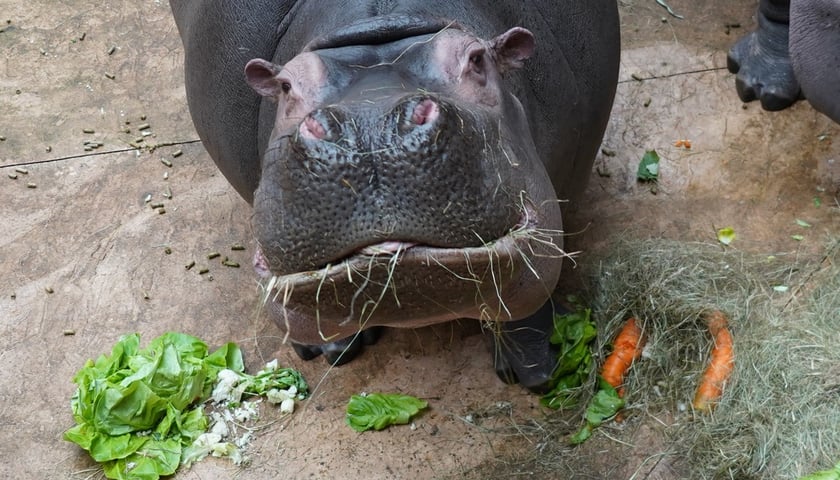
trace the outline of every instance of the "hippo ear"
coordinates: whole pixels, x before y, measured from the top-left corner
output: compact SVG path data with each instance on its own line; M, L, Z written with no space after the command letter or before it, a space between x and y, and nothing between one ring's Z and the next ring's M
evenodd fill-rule
M492 41L492 46L498 63L498 67L502 73L509 70L520 68L524 65L524 61L531 57L535 48L535 40L533 35L529 30L519 27L515 27L496 37Z
M247 83L259 94L266 97L278 97L283 93L288 91L288 81L279 77L282 67L262 59L252 59L245 65L245 75Z

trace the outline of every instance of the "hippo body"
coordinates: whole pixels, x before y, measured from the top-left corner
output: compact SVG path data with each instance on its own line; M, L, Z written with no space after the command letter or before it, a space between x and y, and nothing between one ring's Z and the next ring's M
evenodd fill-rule
M564 258L559 200L572 198L583 190L608 120L617 82L619 51L618 15L615 2L604 0L464 2L442 1L282 1L172 0L172 8L184 46L187 97L194 124L210 156L237 191L254 207L253 224L259 247L254 266L265 278L268 310L305 359L324 350L334 362L362 341L371 342L373 326L415 327L461 318L478 318L493 327L499 349L497 370L535 390L547 381L555 362L547 342L554 310L550 300Z
M760 0L758 12L758 30L743 37L730 51L728 58L729 71L736 74L736 88L741 99L746 102L758 99L766 110L780 110L789 106L802 97L806 98L815 109L825 114L836 122L840 122L840 0Z

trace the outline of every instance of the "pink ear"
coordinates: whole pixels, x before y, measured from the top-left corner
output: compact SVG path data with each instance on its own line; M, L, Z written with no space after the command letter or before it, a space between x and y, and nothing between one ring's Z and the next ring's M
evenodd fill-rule
M278 97L282 92L282 85L285 82L278 77L282 67L262 59L257 58L249 61L245 67L245 75L247 83L261 96L272 97Z
M535 48L535 40L533 35L529 30L519 27L515 27L492 39L492 43L500 71L504 72L508 70L520 68L524 65L524 61L531 57Z

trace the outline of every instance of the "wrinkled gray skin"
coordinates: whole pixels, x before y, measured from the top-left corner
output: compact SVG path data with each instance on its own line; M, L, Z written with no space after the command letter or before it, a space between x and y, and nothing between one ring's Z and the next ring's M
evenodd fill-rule
M814 108L840 123L840 0L761 0L757 14L759 25L758 30L745 36L731 49L728 59L729 70L736 74L736 88L741 99L746 102L758 99L766 110L782 110L804 96Z
M252 222L259 246L254 263L269 289L268 310L304 359L324 353L332 364L346 361L377 337L378 326L415 327L461 318L480 318L495 331L497 372L536 391L544 388L555 362L548 340L554 308L548 299L559 277L563 253L559 199L571 198L583 189L608 119L617 81L619 45L617 6L610 0L522 1L284 1L172 0L172 9L184 44L187 98L195 126L209 154L236 190L254 207Z

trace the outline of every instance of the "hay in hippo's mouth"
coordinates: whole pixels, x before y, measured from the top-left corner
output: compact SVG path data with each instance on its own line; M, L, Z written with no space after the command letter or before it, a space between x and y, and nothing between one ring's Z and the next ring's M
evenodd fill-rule
M536 310L550 296L559 276L562 260L571 256L561 248L563 232L539 228L537 218L526 214L520 223L506 235L477 247L441 248L407 242L389 241L363 247L351 255L320 269L266 277L262 285L263 302L276 312L274 320L289 333L288 315L295 315L298 328L290 337L303 344L296 336L309 335L310 343L322 343L353 334L362 329L376 325L412 328L460 318L472 318L493 322L522 318ZM317 324L319 338L300 331ZM256 263L261 263L257 252Z

